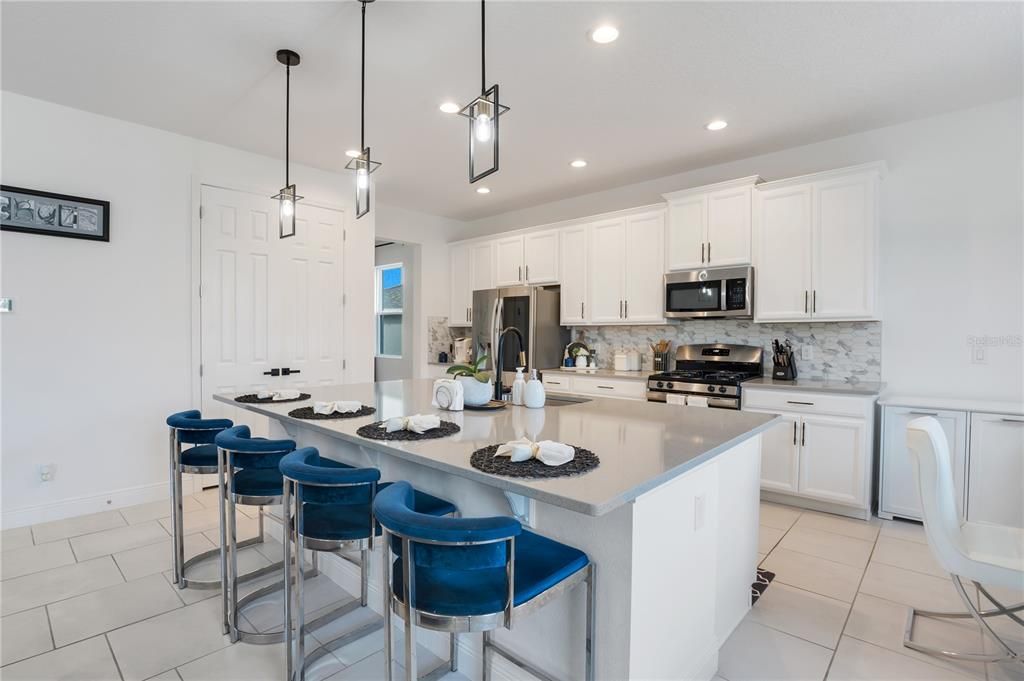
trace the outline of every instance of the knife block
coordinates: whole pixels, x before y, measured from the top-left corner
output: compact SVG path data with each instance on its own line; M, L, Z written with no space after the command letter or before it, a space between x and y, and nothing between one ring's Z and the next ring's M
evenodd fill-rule
M797 371L795 363L791 362L788 366L784 366L776 364L773 367L772 378L776 380L784 380L791 381L797 379Z

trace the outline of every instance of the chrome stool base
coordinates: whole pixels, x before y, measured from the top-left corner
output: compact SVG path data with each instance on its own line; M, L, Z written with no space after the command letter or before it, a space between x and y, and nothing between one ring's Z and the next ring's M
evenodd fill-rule
M968 611L955 613L919 610L912 608L908 608L903 645L906 647L936 657L976 662L996 662L1013 660L1024 664L1024 651L1017 651L1010 647L992 628L986 620L992 617L1005 616L1024 628L1024 621L1016 613L1024 611L1024 603L1009 606L1005 606L997 600L978 582L973 582L979 593L984 595L995 607L987 610L982 610L975 606L966 591L960 577L954 574L952 578L955 586ZM986 635L997 644L1002 652L995 653L950 651L927 646L913 641L913 627L917 616L934 619L973 619L981 626L983 639Z
M183 572L185 576L179 579L176 583L179 589L189 588L200 589L218 589L222 587L220 579L203 580L187 578L189 568L209 558L220 557L220 548L213 548L186 560L183 565ZM239 581L244 582L256 579L272 572L276 568L281 568L280 564L263 567L239 576ZM253 537L237 543L238 548L243 548L264 542L263 537Z

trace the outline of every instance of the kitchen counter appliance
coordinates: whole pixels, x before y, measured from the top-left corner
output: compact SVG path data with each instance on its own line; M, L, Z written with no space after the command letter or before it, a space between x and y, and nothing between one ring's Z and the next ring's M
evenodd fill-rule
M735 267L708 268L667 273L664 278L665 291L664 302L665 308L664 317L672 318L753 318L753 267Z
M740 410L741 383L746 380L761 377L763 373L763 349L755 346L720 344L694 344L680 346L676 352L675 370L650 375L647 384L647 401L668 402L668 395L694 395L708 398L708 407Z

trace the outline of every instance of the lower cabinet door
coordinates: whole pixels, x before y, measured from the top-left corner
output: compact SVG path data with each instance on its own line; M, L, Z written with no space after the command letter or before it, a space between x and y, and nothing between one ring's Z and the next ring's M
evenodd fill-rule
M1019 416L983 413L971 413L969 481L967 519L972 522L984 522L1020 528L1024 526L1024 497L1021 493L1021 482L1024 477L1024 417Z
M763 433L762 440L761 489L794 494L798 492L799 452L799 417L781 414L782 421Z
M798 490L801 495L836 503L866 508L866 488L865 477L867 450L866 422L848 418L806 415L802 417L797 440L801 443Z

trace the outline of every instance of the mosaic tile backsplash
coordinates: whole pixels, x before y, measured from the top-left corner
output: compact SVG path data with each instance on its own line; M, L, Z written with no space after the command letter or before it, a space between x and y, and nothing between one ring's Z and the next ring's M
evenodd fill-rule
M856 322L756 324L748 320L694 320L662 326L626 326L578 327L573 329L573 338L580 338L597 352L599 367L610 367L616 351L638 350L643 358L642 370L651 371L654 359L648 343L662 339L670 339L674 348L684 344L723 343L762 346L765 350L765 374L771 371L771 341L775 338L792 341L800 378L819 378L852 383L881 381L881 322ZM800 351L806 345L812 348L813 360L802 360Z
M428 362L432 362L436 363L440 352L450 353L450 347L453 340L453 336L451 330L447 324L447 317L442 316L438 317L428 316Z

